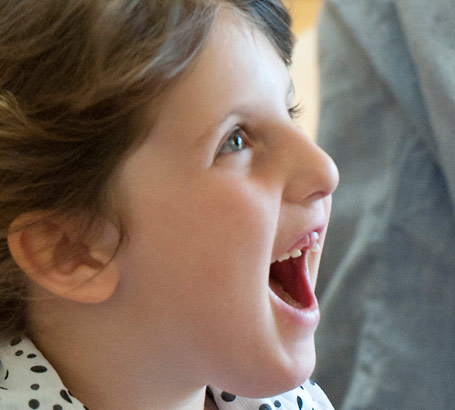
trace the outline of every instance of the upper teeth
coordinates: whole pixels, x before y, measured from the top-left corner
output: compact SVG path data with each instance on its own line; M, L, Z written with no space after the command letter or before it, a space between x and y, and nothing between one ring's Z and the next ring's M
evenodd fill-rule
M301 250L296 248L297 249L293 249L290 253L285 253L276 260L279 262L283 262L281 261L287 260L291 258L296 258L301 256L302 254Z
M309 247L310 252L314 252L315 253L320 251L321 247L319 243L319 233L317 232L311 232L308 237ZM293 248L289 253L285 253L278 258L277 259L278 262L281 262L287 260L291 258L297 258L301 256L302 256L302 250L297 248Z
M310 236L311 240L311 244L310 251L315 253L320 251L321 249L321 247L319 241L319 234L316 232L312 232Z

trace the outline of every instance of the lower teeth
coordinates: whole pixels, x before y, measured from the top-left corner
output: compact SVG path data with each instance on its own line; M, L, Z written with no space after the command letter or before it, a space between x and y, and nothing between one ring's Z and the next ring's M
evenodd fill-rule
M280 298L293 307L298 309L302 309L303 307L299 302L294 299L291 295L284 290L283 286L279 283L277 283L277 287L279 291L279 294Z

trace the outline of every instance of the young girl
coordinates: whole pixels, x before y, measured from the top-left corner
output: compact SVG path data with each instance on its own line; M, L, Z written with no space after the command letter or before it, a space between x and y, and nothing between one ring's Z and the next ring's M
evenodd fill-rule
M294 124L293 88L288 72L292 46L288 15L279 0L39 0L0 0L0 207L1 211L0 290L1 328L0 409L183 410L222 409L332 409L322 390L307 380L315 366L314 333L320 316L313 290L330 211L330 197L339 180L335 164Z

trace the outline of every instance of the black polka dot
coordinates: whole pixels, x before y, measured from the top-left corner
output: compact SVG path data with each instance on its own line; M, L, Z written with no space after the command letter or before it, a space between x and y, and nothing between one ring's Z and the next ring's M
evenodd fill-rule
M303 407L303 401L301 397L299 396L297 396L297 402L299 410L301 410Z
M66 390L61 390L60 392L60 396L66 401L70 403L72 403L72 401L68 394Z
M24 352L21 350L19 350L15 352L15 355L18 356L22 356Z
M28 353L27 358L32 359L37 357L37 355L32 353L33 354L29 354Z
M282 404L281 403L279 400L276 400L274 403L274 405L276 408L280 408Z
M234 395L230 393L223 391L221 394L221 398L226 402L232 402L236 399L236 395Z
M29 404L28 402L30 408L34 409L38 409L40 405L39 401L35 399L33 399L29 401Z
M55 405L54 405L52 409L55 410L63 410L63 407L61 405L57 404Z
M9 370L7 369L4 379L5 380L7 380L9 376Z
M36 391L37 390L41 387L40 386L39 384L32 384L30 387L31 389Z
M48 369L44 366L38 365L30 368L31 371L37 373L43 373L47 372Z
M267 404L262 404L259 408L259 410L272 410L272 408Z
M20 337L17 337L13 339L10 344L12 345L10 346L15 346L19 344L22 340Z
M309 379L310 384L314 386L316 384L313 380Z

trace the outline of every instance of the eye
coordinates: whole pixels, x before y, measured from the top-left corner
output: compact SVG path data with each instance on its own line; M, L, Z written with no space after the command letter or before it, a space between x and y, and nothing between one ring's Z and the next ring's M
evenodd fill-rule
M300 102L299 102L292 107L288 109L288 112L291 119L295 121L303 114L303 107L302 107Z
M220 154L227 154L242 151L247 146L245 131L240 128L238 128L233 131L222 145L219 151Z

